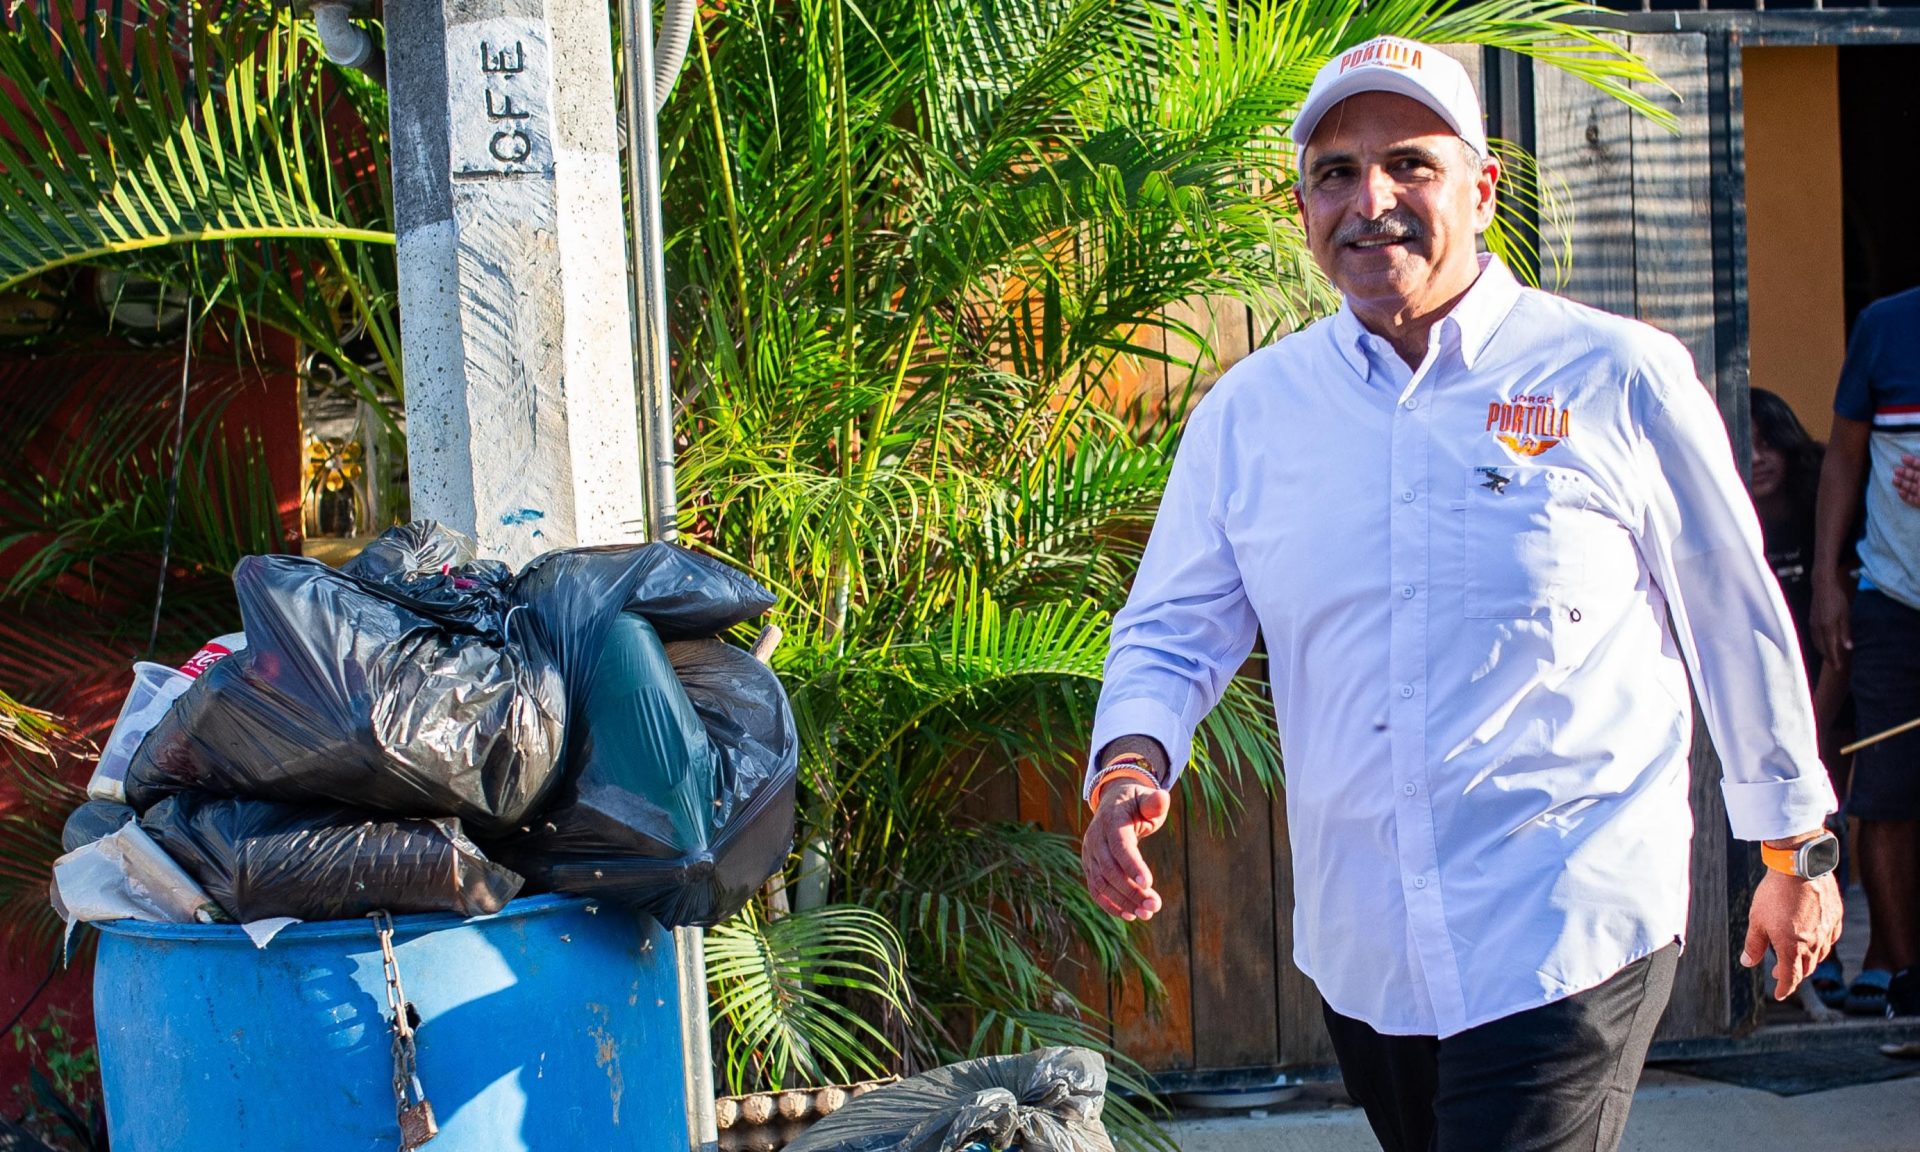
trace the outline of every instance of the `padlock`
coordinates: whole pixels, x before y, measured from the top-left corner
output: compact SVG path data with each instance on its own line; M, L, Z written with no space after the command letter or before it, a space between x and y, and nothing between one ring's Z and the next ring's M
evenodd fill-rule
M422 1099L417 1103L399 1110L398 1116L401 1138L400 1152L412 1152L436 1137L439 1131L430 1101Z

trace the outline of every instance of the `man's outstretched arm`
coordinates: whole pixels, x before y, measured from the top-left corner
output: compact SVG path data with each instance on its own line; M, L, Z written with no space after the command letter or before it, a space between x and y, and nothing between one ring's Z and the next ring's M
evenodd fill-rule
M1223 461L1220 403L1224 380L1190 417L1126 606L1115 616L1083 794L1095 808L1082 850L1089 892L1108 912L1131 919L1149 917L1162 906L1138 844L1163 826L1171 806L1169 791L1189 759L1194 730L1212 709L1252 648L1257 623L1220 517Z

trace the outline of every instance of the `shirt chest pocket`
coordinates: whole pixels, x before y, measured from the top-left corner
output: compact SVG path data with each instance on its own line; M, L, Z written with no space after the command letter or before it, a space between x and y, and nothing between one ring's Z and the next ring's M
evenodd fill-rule
M1591 498L1589 478L1576 471L1549 467L1501 464L1471 468L1466 477L1464 503L1464 572L1465 614L1471 618L1528 618L1552 616L1585 579L1586 556L1583 517Z

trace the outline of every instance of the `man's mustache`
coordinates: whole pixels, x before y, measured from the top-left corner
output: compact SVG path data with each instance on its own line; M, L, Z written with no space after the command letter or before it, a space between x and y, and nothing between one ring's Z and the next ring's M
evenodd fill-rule
M1412 241L1424 238L1424 230L1417 219L1396 209L1370 220L1350 219L1337 229L1332 239L1335 245L1342 246L1373 240Z

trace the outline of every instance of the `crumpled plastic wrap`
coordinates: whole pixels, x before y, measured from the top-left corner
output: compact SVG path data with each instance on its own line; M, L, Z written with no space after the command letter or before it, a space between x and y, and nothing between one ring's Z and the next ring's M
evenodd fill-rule
M140 825L235 920L248 922L270 918L335 919L362 916L379 909L394 913L449 912L467 916L497 913L522 887L519 875L486 859L453 819L396 819L340 807L312 807L253 800L179 794L160 801L141 818Z
M70 929L77 920L90 922L123 919L176 923L215 922L223 917L214 899L137 824L129 823L108 834L65 853L55 861L49 893L51 905Z
M142 813L170 793L191 791L294 802L335 803L412 816L459 816L473 831L512 829L536 810L559 778L565 694L558 667L503 620L504 570L467 588L441 590L467 599L431 606L415 593L333 570L318 562L288 555L244 558L233 575L249 646L214 665L176 702L139 747L126 777L127 799ZM500 615L500 631L471 630Z
M389 529L340 567L340 571L380 594L447 627L461 627L493 637L502 634L510 607L508 589L513 573L503 562L476 559L476 546L471 537L433 521L418 521Z
M868 1093L812 1126L787 1152L959 1152L976 1143L994 1150L1019 1149L1023 1152L1112 1152L1113 1146L1101 1121L1107 1078L1101 1055L1082 1048L1054 1047L1016 1056L988 1057L947 1066Z

